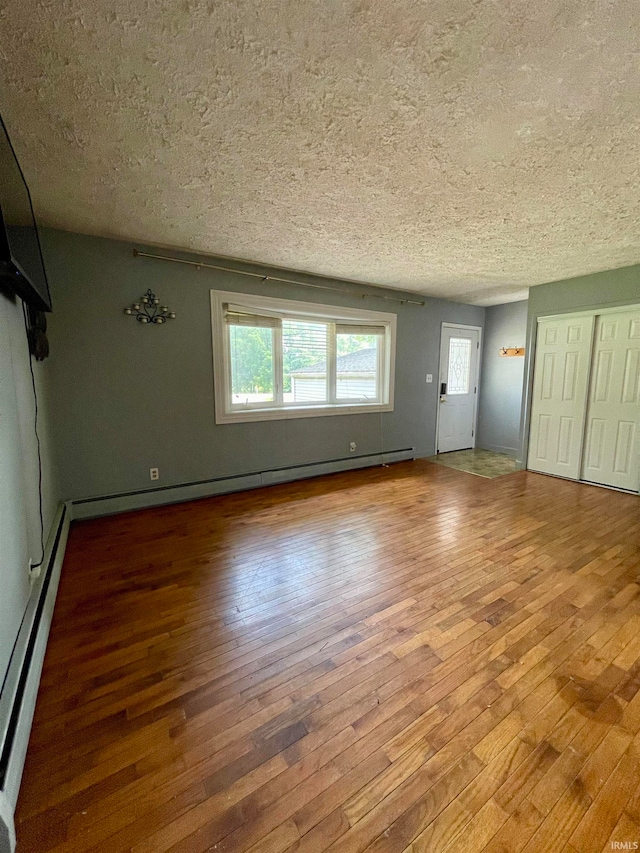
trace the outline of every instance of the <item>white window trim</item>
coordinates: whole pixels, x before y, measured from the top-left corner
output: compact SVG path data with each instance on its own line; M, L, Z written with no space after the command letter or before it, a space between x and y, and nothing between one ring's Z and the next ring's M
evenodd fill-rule
M350 414L362 414L394 411L394 386L397 314L387 313L232 292L211 290L213 358L215 418L216 424L224 424ZM368 403L349 401L344 403L320 404L281 408L269 408L269 404L249 409L231 410L230 406L231 370L224 313L224 304L241 305L256 310L337 321L353 321L360 324L381 325L386 326L384 353L387 370L380 370L383 402ZM332 363L336 357L330 346L328 356L329 375L333 377Z

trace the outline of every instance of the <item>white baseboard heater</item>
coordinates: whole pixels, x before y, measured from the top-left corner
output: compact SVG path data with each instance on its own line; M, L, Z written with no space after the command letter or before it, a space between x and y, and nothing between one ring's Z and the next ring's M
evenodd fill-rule
M257 488L335 473L415 459L414 447L397 450L331 460L226 477L112 495L76 500L72 502L74 519L91 518L133 510Z
M41 674L70 523L70 511L65 505L60 505L45 552L42 573L33 586L0 693L0 853L13 853L15 848L14 813L25 759Z

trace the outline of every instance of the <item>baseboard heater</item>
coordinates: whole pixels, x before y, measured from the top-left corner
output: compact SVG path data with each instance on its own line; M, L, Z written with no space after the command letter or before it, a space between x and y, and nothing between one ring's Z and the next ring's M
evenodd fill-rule
M16 804L35 706L38 688L70 523L70 513L66 505L60 505L47 546L41 574L33 586L0 693L0 853L13 849L15 838L13 831L13 813Z
M117 494L76 500L72 502L73 519L78 519L102 516L131 510L187 501L200 498L241 491L334 473L415 459L414 447L396 450L311 463L219 478Z

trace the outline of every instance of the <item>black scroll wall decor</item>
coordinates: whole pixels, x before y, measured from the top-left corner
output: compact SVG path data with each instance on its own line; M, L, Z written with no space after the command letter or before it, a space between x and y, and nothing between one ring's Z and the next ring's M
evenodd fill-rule
M166 306L160 306L160 301L149 288L142 297L140 303L134 303L128 308L123 309L125 314L135 316L136 320L143 324L153 323L157 325L165 323L169 319L174 319L177 315Z

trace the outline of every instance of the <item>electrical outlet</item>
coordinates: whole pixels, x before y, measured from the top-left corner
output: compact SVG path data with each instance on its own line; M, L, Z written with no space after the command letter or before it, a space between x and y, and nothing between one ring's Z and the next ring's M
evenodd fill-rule
M433 381L433 375L431 374L426 374L426 382L428 383L432 383Z
M150 479L153 481L159 480L159 469L157 468L150 468Z
M357 446L355 441L351 441L349 446L350 452L355 452Z

